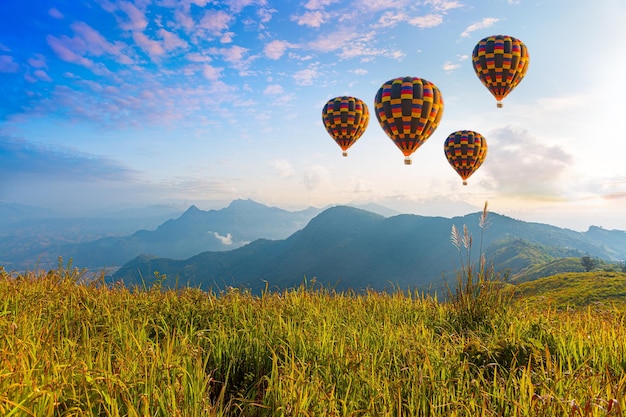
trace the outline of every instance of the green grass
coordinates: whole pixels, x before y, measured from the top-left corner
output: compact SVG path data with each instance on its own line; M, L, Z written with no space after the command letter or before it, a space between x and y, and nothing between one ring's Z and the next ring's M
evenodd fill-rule
M534 304L550 304L560 308L577 307L582 307L590 305L608 307L612 305L624 306L626 302L626 273L611 271L594 271L590 272L574 272L562 273L533 281L522 283L515 287L515 291L518 297Z
M462 288L447 301L415 293L337 293L308 282L298 289L255 296L236 288L220 294L206 293L189 287L166 291L159 288L137 289L83 282L80 271L67 267L45 273L9 274L0 267L0 416L16 416L624 416L626 405L626 309L622 304L594 303L587 306L567 301L567 310L556 297L547 302L533 302L539 291L558 292L555 286L536 291L525 298L507 297L500 286L486 286L482 276L476 276L479 287Z

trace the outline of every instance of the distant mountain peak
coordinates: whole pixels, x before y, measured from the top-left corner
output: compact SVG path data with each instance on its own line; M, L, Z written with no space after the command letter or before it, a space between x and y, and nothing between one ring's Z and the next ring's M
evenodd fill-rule
M192 205L178 218L183 219L196 219L203 216L206 212L200 209L196 206Z
M202 211L196 207L198 206L192 205L184 212L187 213L192 213Z
M244 208L246 209L264 207L268 207L251 199L237 199L232 201L228 207L228 208L235 209L239 209Z

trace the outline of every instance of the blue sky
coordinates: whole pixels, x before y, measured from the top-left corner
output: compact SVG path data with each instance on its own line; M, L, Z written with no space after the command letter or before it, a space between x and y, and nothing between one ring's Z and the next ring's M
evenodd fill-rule
M479 210L487 200L491 210L521 219L583 230L590 225L626 230L626 162L626 142L621 136L625 92L623 40L626 36L626 4L621 0L586 1L576 0L396 0L335 1L331 0L24 0L0 2L0 201L36 205L89 214L111 208L166 204L218 208L237 198L250 198L265 204L290 209L336 204L373 202L419 214L450 216ZM403 156L383 132L372 112L375 93L385 81L402 76L418 76L437 84L444 98L444 114L438 129L413 156L413 165L403 165ZM502 33L521 39L529 49L530 63L527 75L500 108L473 72L470 53L481 38ZM345 158L322 126L321 111L327 100L344 94L364 99L373 114L367 130ZM443 142L450 133L464 129L480 132L490 145L486 161L465 187L444 157Z

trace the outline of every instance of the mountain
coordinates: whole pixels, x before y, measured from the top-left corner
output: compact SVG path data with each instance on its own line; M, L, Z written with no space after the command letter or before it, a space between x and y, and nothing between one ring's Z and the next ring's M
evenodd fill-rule
M619 233L583 233L543 224L524 222L490 212L484 229L479 226L481 212L453 218L429 217L406 214L388 217L351 207L337 206L325 210L312 219L305 227L283 240L257 240L237 249L221 252L205 252L184 260L140 256L125 265L110 277L131 285L151 282L155 272L167 275L166 283L198 286L205 289L222 289L228 286L249 288L253 291L260 291L267 285L271 288L283 289L299 285L305 279L312 279L340 290L385 289L410 287L425 290L440 287L444 281L453 282L462 262L476 261L482 248L488 259L493 259L497 271L504 275L514 274L528 267L562 257L590 256L610 260L623 259L626 255L626 236ZM459 250L450 241L452 225L461 231L465 224L473 246Z
M0 263L8 269L31 269L37 266L44 267L57 264L57 257L64 254L51 252L50 256L45 255L48 249L86 242L105 237L122 236L132 233L141 228L153 228L176 215L180 215L180 210L169 206L152 206L123 211L102 213L94 217L74 217L60 212L38 207L16 204L0 203Z
M54 241L47 244L30 247L24 243L22 251L0 251L0 263L6 259L5 267L9 269L32 268L36 265L43 268L55 267L59 256L66 260L72 259L75 267L95 269L117 267L142 254L175 258L186 258L205 251L221 251L240 247L258 238L283 239L306 225L309 220L319 213L320 209L310 208L302 211L292 212L273 207L269 207L250 200L236 200L224 209L204 211L194 206L189 207L181 216L161 223L154 230L134 229L132 234L107 236L84 242L66 242ZM124 212L120 216L128 216L135 213ZM0 250L2 247L2 237L0 237ZM10 243L11 236L5 240Z

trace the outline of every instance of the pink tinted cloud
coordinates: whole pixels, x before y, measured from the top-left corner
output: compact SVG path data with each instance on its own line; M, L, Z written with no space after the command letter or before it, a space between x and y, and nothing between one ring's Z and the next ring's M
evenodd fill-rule
M85 49L82 41L75 38L69 38L65 36L58 38L52 35L48 35L46 39L49 45L58 57L64 61L80 65L89 68L93 68L95 64L91 60L74 51L76 49Z
M199 24L200 27L207 30L210 34L218 35L222 32L228 29L230 21L232 20L232 16L225 12L220 10L217 11L213 10L208 10L204 15Z
M220 51L221 55L223 56L225 61L233 63L239 63L243 61L248 49L238 46L234 46L229 48L221 48Z
M184 28L187 33L191 32L194 27L195 27L195 23L193 19L189 14L179 10L177 10L174 14L175 20L178 24Z
M148 54L153 61L157 60L157 59L165 54L165 50L161 43L150 38L141 32L133 32L132 37L135 42L144 52Z
M121 42L112 43L107 41L105 37L84 22L77 22L70 25L77 37L84 41L85 51L94 56L109 55L113 57L118 62L122 64L132 64L133 60L122 51L127 46Z
M31 67L36 68L46 68L47 66L46 59L44 55L40 54L36 54L32 56L34 57L29 58L27 62Z
M54 8L49 9L48 14L52 17L59 20L64 18L64 15L57 9L53 7Z
M140 31L144 30L147 27L148 23L144 13L131 3L126 1L122 1L118 3L119 9L123 11L127 16L128 20L120 23L120 27L125 30Z
M219 79L220 76L223 69L221 68L214 67L210 65L205 65L203 69L203 74L206 79L211 80L215 80Z
M179 37L175 34L164 29L159 29L158 34L163 40L163 45L165 49L169 51L179 48L188 48L188 43Z
M118 63L129 65L134 61L127 55L123 51L127 46L121 42L110 43L100 33L85 23L80 21L72 24L71 27L74 32L74 37L69 37L64 35L59 37L52 35L47 35L47 42L59 58L67 62L78 64L91 69L96 73L101 74L105 74L110 73L102 63L96 65L88 56L98 56L106 55L111 57Z
M52 80L44 70L39 69L35 71L34 70L33 74L37 79L43 81L48 82L52 82Z
M326 13L321 11L317 10L315 11L307 12L300 16L295 16L291 19L295 21L300 25L312 27L319 27L326 22L328 17Z
M295 48L296 46L286 41L278 40L274 40L265 45L264 50L265 56L273 60L279 60L289 48Z
M19 65L14 61L12 56L6 55L0 55L0 73L14 73L18 72L19 68Z

